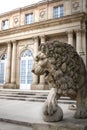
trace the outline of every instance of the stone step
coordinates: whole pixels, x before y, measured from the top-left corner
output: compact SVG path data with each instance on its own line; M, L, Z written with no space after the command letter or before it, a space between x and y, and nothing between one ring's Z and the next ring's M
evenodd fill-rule
M42 91L34 90L36 91L32 90L20 90L16 89L18 90L8 89L0 89L0 99L16 100L31 101L44 102L47 98L47 94L48 96L49 91ZM72 100L68 97L62 97L57 101L60 103L70 104L74 104L77 102L74 100Z

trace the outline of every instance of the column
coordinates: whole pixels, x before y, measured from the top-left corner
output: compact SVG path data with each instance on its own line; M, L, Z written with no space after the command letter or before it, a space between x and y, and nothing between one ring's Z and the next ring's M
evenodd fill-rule
M12 65L11 78L11 82L12 84L16 84L16 57L17 45L17 41L15 41L17 40L13 41L13 45L12 56Z
M37 54L38 52L38 48L39 44L38 46L39 42L39 41L38 37L35 37L34 40L34 58ZM38 85L38 76L34 74L33 75L33 79L32 84L36 85L37 83Z
M82 57L84 62L87 68L87 58L86 54L87 56L86 47L87 49L86 44L86 31L85 28L82 32L82 47L83 51L81 55L81 57Z
M76 51L77 51L79 55L83 52L82 49L83 51L82 46L82 33L81 35L82 31L80 30L76 30Z
M6 84L10 83L11 77L11 52L12 54L11 49L11 42L8 42L7 55L7 59L6 72Z
M68 44L72 45L73 46L74 46L73 41L73 31L68 31Z
M43 85L45 84L45 79L44 75L41 75L40 78L40 84ZM41 44L45 44L46 39L45 36L41 36L40 39L41 37Z

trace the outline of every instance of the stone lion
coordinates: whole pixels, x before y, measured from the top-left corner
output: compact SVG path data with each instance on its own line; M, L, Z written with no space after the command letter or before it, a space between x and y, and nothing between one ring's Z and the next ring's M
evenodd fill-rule
M77 118L82 119L87 118L87 72L84 64L82 59L77 53L75 49L70 45L66 43L62 43L56 40L52 41L49 41L44 44L41 45L38 53L35 58L35 62L33 67L32 72L36 74L37 75L42 75L44 74L46 82L47 82L51 90L50 91L46 101L45 101L43 109L43 117L45 121L58 121L62 120L63 116L63 112L61 108L58 105L57 100L62 96L67 96L71 98L71 99L75 99L77 102L77 108L74 117Z

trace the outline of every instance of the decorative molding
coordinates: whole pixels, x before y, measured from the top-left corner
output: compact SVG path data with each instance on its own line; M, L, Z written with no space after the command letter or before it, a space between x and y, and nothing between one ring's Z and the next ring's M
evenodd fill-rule
M73 34L74 30L69 30L65 32L67 33L65 34Z
M20 16L18 15L16 16L14 16L13 19L13 26L15 26L15 27L20 25Z
M19 58L21 58L21 53L25 51L26 50L31 50L33 54L33 45L34 43L33 39L29 39L27 40L22 40L18 42L17 47L17 58L21 59Z
M17 44L18 41L16 40L11 40L12 44Z
M14 23L17 24L18 20L18 18L14 18Z
M79 34L84 30L81 29L75 29L74 31Z
M45 43L46 41L46 35L40 35L41 43Z
M79 0L75 0L77 1L72 1L72 12L75 12L80 11L80 5Z
M79 2L73 2L72 4L72 8L76 10L77 10L77 9L79 6Z
M6 47L2 47L1 49L0 47L0 58L3 54L7 53L7 48Z
M40 11L39 17L40 16L42 18L44 18L46 12L44 10Z
M22 47L19 51L19 48L17 48L17 58L21 59L19 58L21 58L21 54L25 51L27 50L31 50L32 52L33 53L34 53L32 48L27 44L23 46Z
M13 34L16 34L28 31L30 31L38 29L47 28L53 26L58 26L58 25L71 23L75 21L80 21L85 18L86 15L84 13L80 13L78 14L74 14L70 16L65 16L61 18L55 19L46 20L46 21L32 23L31 25L25 25L15 28L13 28L6 30L0 32L0 36L5 36Z
M46 20L47 18L47 8L42 8L44 9L40 9L39 12L39 20Z

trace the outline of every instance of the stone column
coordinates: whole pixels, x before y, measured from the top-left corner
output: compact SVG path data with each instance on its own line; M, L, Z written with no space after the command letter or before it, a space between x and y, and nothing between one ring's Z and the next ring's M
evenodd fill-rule
M74 46L73 41L73 31L68 31L68 44L72 45L73 46Z
M17 41L15 41L17 40L13 41L13 45L12 56L12 65L11 78L11 84L16 84L16 57L17 45Z
M43 85L45 84L45 79L44 75L41 75L40 78L40 84ZM40 39L41 37L41 44L45 44L46 38L45 36L41 36Z
M86 40L86 30L84 30L86 29L82 30L82 47L83 51L82 49L83 52L80 54L83 59L84 62L87 68L87 59L86 54L87 56L86 47L87 49Z
M12 55L11 46L11 42L8 42L7 55L7 59L6 72L6 84L9 84L11 79L11 53Z
M34 40L34 57L37 55L38 51L38 46L39 42L38 44L39 40L38 37L35 37ZM32 85L34 85L38 84L38 76L34 74L33 73L33 78Z
M76 30L76 51L77 51L79 55L83 52L82 45L82 30Z

